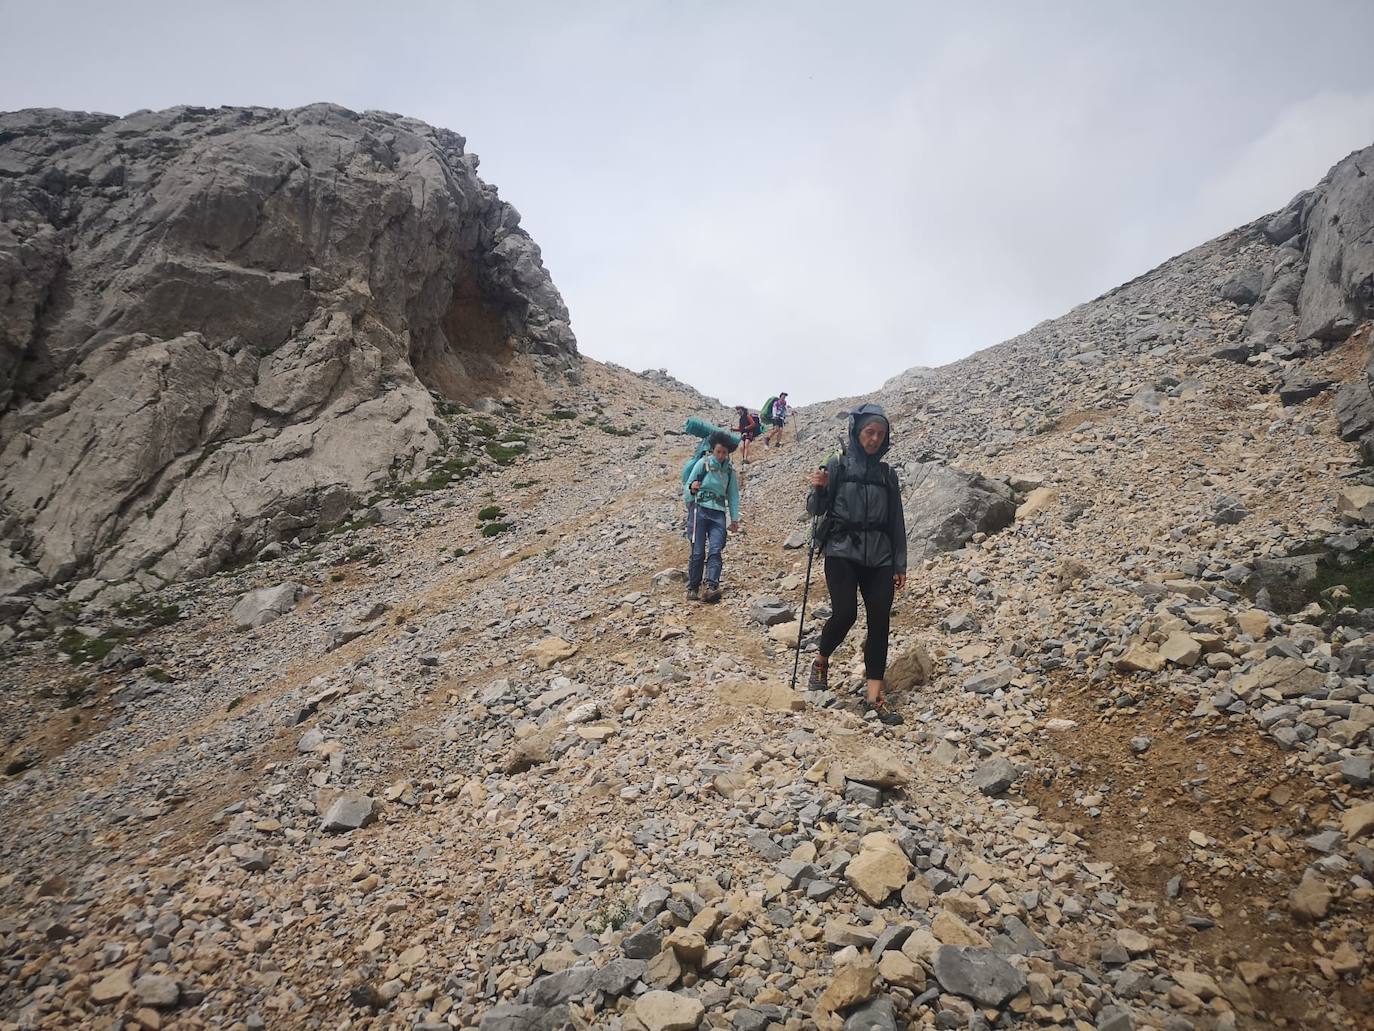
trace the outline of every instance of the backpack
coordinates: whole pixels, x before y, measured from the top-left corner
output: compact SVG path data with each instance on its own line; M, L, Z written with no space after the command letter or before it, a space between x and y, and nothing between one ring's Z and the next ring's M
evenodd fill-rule
M691 471L702 456L706 454L708 450L708 438L703 438L697 446L693 454L688 460L682 470L681 477L681 481L684 487L689 483Z
M887 529L889 524L885 521L866 523L858 523L836 517L833 510L841 486L847 478L847 463L841 455L840 461L828 487L828 500L825 512L817 519L813 534L814 546L822 550L837 534ZM900 488L887 462L879 462L877 470L856 478L861 482L871 485L882 486L900 496ZM829 466L829 458L825 464Z
M774 406L777 400L777 396L771 396L766 401L761 410L762 419L771 420L774 413Z

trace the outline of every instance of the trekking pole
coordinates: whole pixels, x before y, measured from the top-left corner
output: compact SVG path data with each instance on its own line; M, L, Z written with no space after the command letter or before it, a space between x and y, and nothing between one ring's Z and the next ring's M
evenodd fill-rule
M813 517L810 537L808 543L808 559L806 572L802 607L799 619L798 639L794 659L794 667L792 675L790 689L794 692L797 679L804 628L804 622L809 592L809 587L815 551L815 533L819 517Z

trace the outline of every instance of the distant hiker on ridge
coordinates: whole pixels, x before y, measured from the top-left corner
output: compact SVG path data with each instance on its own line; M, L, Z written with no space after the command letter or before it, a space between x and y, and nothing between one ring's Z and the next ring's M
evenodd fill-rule
M688 599L715 603L721 599L720 584L727 533L727 515L729 532L737 530L739 523L739 480L729 458L737 446L732 434L717 430L708 440L710 451L697 460L690 473L684 493L689 509L689 537L691 541L687 591Z
M731 428L740 435L742 440L741 455L741 460L743 464L749 462L750 446L751 442L759 436L762 428L759 416L751 412L744 406L736 406L737 425Z
M787 393L784 391L773 397L768 398L760 412L763 423L768 425L769 429L764 438L765 445L774 444L780 445L782 432L785 425L788 412Z
M900 489L895 473L881 459L891 445L889 422L881 406L864 403L851 412L845 454L831 458L824 468L812 473L806 511L819 518L815 537L824 554L824 573L833 611L823 628L808 683L811 690L828 690L828 662L858 618L856 592L863 594L868 633L863 647L866 685L866 706L887 723L900 723L902 718L889 709L883 692L889 641L889 620L895 592L906 583L907 541Z

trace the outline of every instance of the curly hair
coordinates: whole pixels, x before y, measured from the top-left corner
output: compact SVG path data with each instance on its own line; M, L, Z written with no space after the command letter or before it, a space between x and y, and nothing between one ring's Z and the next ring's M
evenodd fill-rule
M708 446L712 450L719 445L723 445L729 453L733 453L737 448L737 442L732 435L724 431L717 430L712 433L708 439Z

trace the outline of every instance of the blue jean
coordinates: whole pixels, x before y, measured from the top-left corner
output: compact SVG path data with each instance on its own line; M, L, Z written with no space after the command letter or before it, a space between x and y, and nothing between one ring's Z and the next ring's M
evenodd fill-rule
M723 565L722 553L727 540L727 528L726 513L697 505L689 509L689 531L692 543L688 574L688 588L698 588L703 580L703 565L705 568L705 582L719 584Z

